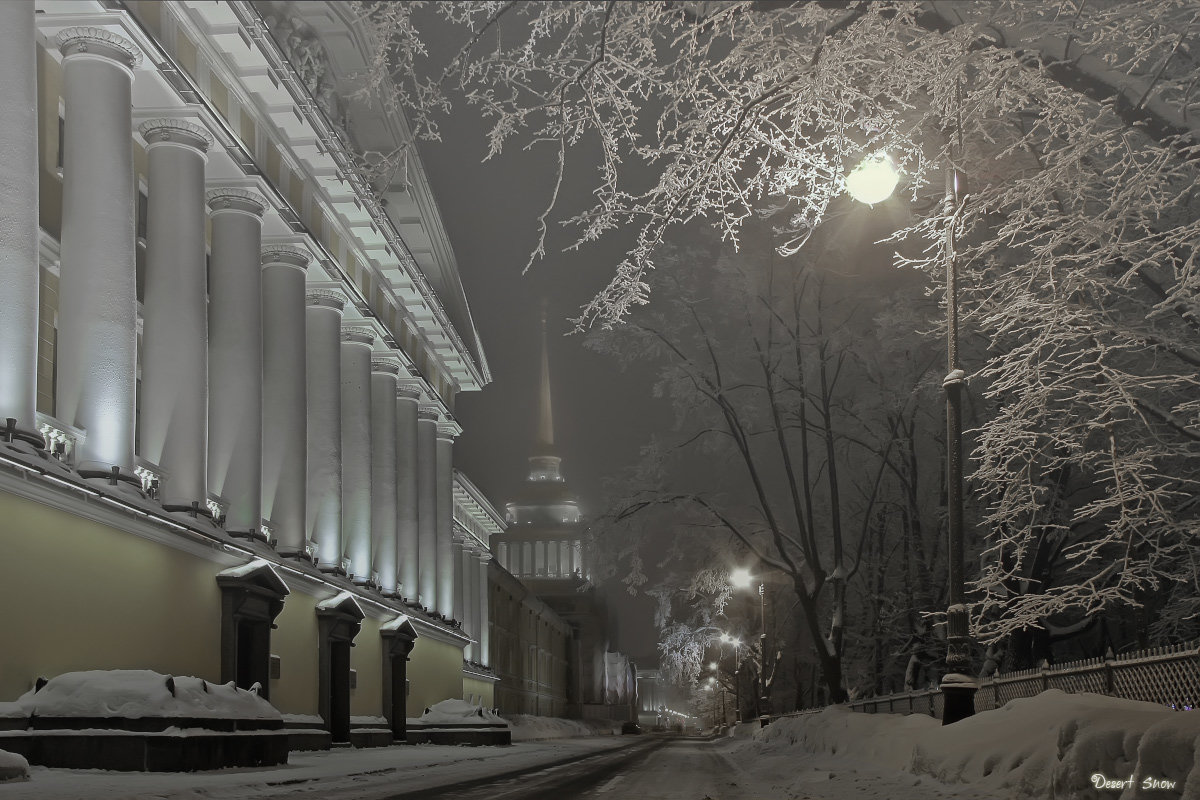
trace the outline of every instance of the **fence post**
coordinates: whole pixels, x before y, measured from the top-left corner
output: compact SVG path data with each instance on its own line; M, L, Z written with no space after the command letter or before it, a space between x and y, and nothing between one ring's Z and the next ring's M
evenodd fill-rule
M1104 658L1105 693L1109 695L1115 695L1115 686L1114 671L1115 655L1110 645L1106 650Z
M1043 659L1039 665L1041 676L1042 691L1046 691L1049 687L1049 665L1047 660Z

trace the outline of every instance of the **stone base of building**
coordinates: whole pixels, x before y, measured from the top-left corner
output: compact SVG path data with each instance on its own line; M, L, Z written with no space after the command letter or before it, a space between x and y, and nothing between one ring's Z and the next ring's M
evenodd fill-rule
M350 743L353 747L360 748L386 747L391 745L395 742L393 733L390 729L370 728L359 728L350 730Z
M412 744L432 744L482 746L508 745L512 744L510 728L506 725L484 725L458 726L442 725L426 727L410 723L407 727L407 743Z
M583 719L597 719L624 722L637 720L636 713L634 707L628 704L616 704L618 705L585 703L568 705L568 716Z
M67 729L8 731L0 736L0 748L24 756L32 765L60 768L163 772L211 770L232 767L274 766L287 763L289 738L283 730L260 730L228 732L194 728L184 728L161 732L109 730L98 733Z

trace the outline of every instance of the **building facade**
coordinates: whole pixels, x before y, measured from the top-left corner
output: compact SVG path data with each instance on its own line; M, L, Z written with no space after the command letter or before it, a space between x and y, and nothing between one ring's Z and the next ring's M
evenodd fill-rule
M180 1L41 0L0 5L0 268L0 599L10 611L0 663L0 701L14 699L40 678L76 670L138 668L253 686L286 714L319 719L335 741L347 741L354 717L383 718L402 736L404 719L445 698L467 698L494 705L488 638L488 561L498 515L453 467L454 398L491 380L448 241L404 119L347 98L372 46L347 4ZM370 182L358 153L406 152L406 170L388 183Z

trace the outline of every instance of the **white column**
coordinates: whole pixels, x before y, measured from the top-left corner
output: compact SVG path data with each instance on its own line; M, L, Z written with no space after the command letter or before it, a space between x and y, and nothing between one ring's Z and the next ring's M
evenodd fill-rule
M13 419L17 436L39 447L45 446L35 421L40 288L38 198L38 132L36 114L36 38L33 2L0 3L0 108L5 110L0 116L0 343L0 428L5 427L7 419Z
M305 337L305 274L310 259L307 251L285 246L270 246L262 250L262 325L263 329L262 366L262 516L270 522L275 532L277 550L285 556L303 554L306 546L307 418Z
M418 508L419 504L418 415L419 389L412 383L402 382L397 386L396 405L396 453L397 557L399 572L399 590L403 597L415 601L419 598L419 527Z
M463 604L463 594L462 590L465 585L467 574L466 552L461 542L451 540L450 571L452 575L454 596L450 607L454 609L453 618L458 620L465 635L470 636L467 617ZM464 648L463 655L464 659L471 659L471 646L469 642Z
M462 616L465 630L474 641L465 656L478 664L480 660L478 642L478 607L476 595L478 583L477 574L479 567L477 552L472 548L465 548L462 555L463 563L463 582L461 593L463 604Z
M477 620L478 638L477 661L485 666L491 666L492 662L490 647L490 587L488 573L491 559L490 554L485 551L478 557L477 582Z
M449 618L457 618L461 610L456 603L454 561L452 548L453 480L453 441L461 429L451 421L437 425L436 446L436 528L437 610Z
M263 272L260 261L262 216L267 204L260 195L238 188L213 189L207 195L211 216L211 250L208 293L209 333L208 362L209 388L208 490L224 499L227 505L225 527L228 531L251 532L259 530L262 516L263 422L263 351L262 292Z
M507 570L511 572L512 570L508 558L508 544L505 542L499 542L495 544L496 558L499 564Z
M350 562L349 572L357 584L370 581L372 566L372 514L371 355L375 334L368 328L343 327L341 331L341 381L340 385L342 473L341 486L341 501L343 549Z
M63 54L65 122L56 416L86 431L86 440L77 452L77 464L85 475L117 470L132 483L134 462L136 364L135 205L132 152L131 81L140 56L130 42L107 31L93 28L68 28L56 39Z
M393 594L397 588L397 433L397 387L398 363L376 360L371 362L370 391L371 437L371 522L372 572L377 573L380 589L385 594Z
M148 184L147 249L144 304L140 450L143 457L158 465L166 474L159 497L167 510L185 510L194 504L197 510L207 515L208 363L208 318L204 172L212 137L203 129L185 120L157 119L143 123L139 129L148 144Z
M432 610L438 608L436 551L437 547L437 448L436 444L438 411L436 406L421 405L418 409L417 438L418 528L418 600L424 606Z
M563 575L569 577L572 573L572 569L570 563L570 550L568 541L562 541L558 543L560 568Z
M338 293L315 289L306 294L306 388L308 406L307 425L307 484L308 488L307 529L311 540L316 544L319 567L330 572L340 569L345 546L341 533L341 495L342 465L341 420L341 356L340 333L344 300Z

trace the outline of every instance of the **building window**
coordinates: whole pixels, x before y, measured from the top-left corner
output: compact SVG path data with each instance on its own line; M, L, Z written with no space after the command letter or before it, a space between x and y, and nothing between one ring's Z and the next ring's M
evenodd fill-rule
M147 234L148 194L146 188L140 186L138 190L136 213L136 234L139 240L145 241Z
M58 123L58 142L55 165L59 176L63 175L65 139L65 115L60 107L57 123Z

